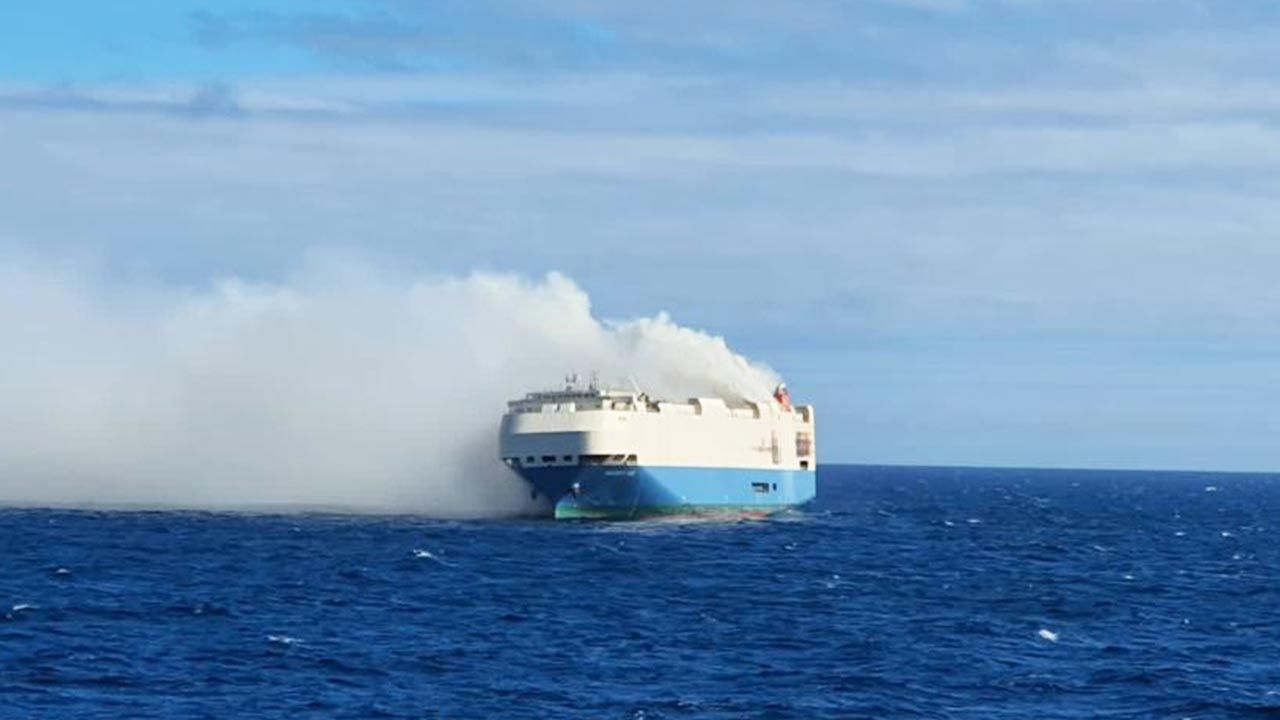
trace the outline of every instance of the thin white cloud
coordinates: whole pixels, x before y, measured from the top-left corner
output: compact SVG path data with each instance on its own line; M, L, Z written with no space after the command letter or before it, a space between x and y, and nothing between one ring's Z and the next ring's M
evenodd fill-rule
M1280 256L1263 229L1280 223L1269 179L1280 169L1280 132L1267 124L1238 122L1077 125L984 125L852 133L788 133L590 132L379 119L208 118L201 120L128 113L106 115L28 110L9 113L0 149L25 176L3 201L10 233L30 237L97 238L107 228L139 237L136 247L160 246L166 237L212 244L207 252L243 257L257 247L295 248L361 242L440 253L461 268L478 255L523 267L544 255L570 261L600 252L626 252L633 267L672 273L689 297L704 294L699 274L727 262L763 262L790 247L776 262L793 273L822 271L780 308L788 323L854 283L874 304L824 321L850 327L947 327L952 332L988 332L993 328L1175 334L1219 327L1246 334L1271 334L1276 318L1271 272ZM754 287L712 277L728 307L756 303ZM770 200L762 206L744 201L741 189L756 183ZM636 197L660 198L678 208L656 214ZM1119 283L1118 267L1131 266L1136 286ZM1207 177L1236 178L1217 188ZM582 214L588 208L608 208L608 215ZM376 217L377 237L363 234ZM1181 315L1192 320L1181 326L1167 320ZM667 272L667 257L684 258ZM465 244L436 251L439 242Z

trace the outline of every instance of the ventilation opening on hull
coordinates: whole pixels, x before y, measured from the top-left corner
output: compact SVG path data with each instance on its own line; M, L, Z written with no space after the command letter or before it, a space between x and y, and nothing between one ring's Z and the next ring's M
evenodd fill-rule
M812 455L813 444L812 435L806 432L798 432L795 439L797 457L808 457Z
M759 493L765 493L769 492L770 488L770 484L762 482L752 483L752 488L754 492Z
M625 455L620 454L610 455L583 455L579 456L579 463L583 465L601 465L634 466L638 464L637 457L635 454Z

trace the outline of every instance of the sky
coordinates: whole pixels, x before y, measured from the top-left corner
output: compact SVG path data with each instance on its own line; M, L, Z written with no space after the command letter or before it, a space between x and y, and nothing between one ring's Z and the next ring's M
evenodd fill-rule
M0 5L0 264L79 267L97 282L127 286L203 287L232 276L248 282L285 282L319 252L348 252L375 266L423 275L512 274L533 280L560 272L587 293L597 317L623 319L667 313L679 323L724 337L734 349L780 373L798 399L817 405L822 459L841 462L1280 471L1280 7L1265 0L817 0L808 3L540 0L133 0L127 3L52 0Z

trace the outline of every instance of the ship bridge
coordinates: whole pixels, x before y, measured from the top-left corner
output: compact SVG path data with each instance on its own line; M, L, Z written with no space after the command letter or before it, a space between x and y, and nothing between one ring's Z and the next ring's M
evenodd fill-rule
M509 412L516 413L558 412L572 412L582 410L638 410L647 409L650 404L647 394L637 391L619 390L596 388L579 389L570 387L562 390L538 391L528 393L525 398L508 402Z

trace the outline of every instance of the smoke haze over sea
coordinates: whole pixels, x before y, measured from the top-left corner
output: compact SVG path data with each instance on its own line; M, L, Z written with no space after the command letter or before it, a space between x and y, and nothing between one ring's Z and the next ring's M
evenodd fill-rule
M506 400L553 385L568 372L598 371L603 382L625 382L630 376L656 396L716 395L767 399L778 378L772 370L732 352L723 339L678 325L664 314L614 322L595 317L587 294L568 278L555 272L537 280L502 274L411 276L334 253L312 255L282 282L256 283L230 277L194 287L106 279L88 268L27 258L0 264L0 367L0 504L125 505L196 508L288 505L374 511L396 510L451 517L517 514L529 508L524 488L496 460L496 428Z

